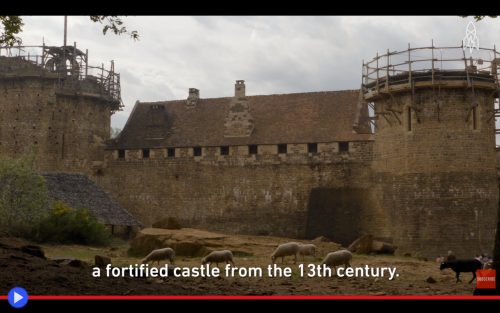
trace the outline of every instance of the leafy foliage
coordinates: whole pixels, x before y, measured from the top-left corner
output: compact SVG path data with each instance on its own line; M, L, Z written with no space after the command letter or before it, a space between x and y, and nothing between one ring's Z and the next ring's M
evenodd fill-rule
M22 43L22 39L16 36L22 32L22 27L24 24L20 16L0 16L0 46L4 45L8 46L19 45ZM104 24L103 31L104 36L109 31L117 35L125 34L129 34L132 39L138 40L139 36L138 32L134 30L129 32L125 26L123 26L123 22L121 18L117 16L93 15L89 18L93 22L97 22Z
M107 244L109 239L109 233L104 225L98 222L97 218L92 215L85 209L74 209L63 203L58 201L51 203L44 178L35 171L33 156L16 159L0 158L0 235L21 237L41 242L71 243L101 245Z
M0 228L2 232L8 235L26 237L36 236L36 227L44 218L48 212L50 207L48 194L44 178L36 173L34 169L34 160L32 156L14 160L5 158L0 159Z
M486 18L487 17L493 18L497 18L497 16L495 15L487 15L489 16L484 15L480 16L482 15L476 15L472 17L474 18L476 22L478 22ZM464 17L464 18L469 16L461 16Z
M497 18L497 16L495 15L489 15L487 16L474 16L474 17L476 21L480 21L485 18L488 17L493 18Z
M21 32L22 32L22 26L24 25L21 18L18 16L0 16L0 45L4 45L11 46L21 43L21 39L15 36Z
M91 21L96 22L102 23L104 22L105 24L103 28L103 33L105 36L110 29L115 35L127 34L128 33L132 39L137 40L139 39L139 35L137 31L133 31L129 32L123 24L123 22L120 17L116 16L92 15L94 16L90 16Z
M43 242L63 243L64 244L71 243L91 245L104 245L108 243L110 238L109 233L104 225L98 222L98 220L85 209L73 209L66 204L60 201L56 201L51 212L40 224L36 240Z

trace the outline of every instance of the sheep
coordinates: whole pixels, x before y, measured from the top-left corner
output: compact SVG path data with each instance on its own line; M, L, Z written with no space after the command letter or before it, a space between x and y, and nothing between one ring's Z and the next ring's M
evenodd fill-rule
M461 272L472 272L473 274L473 278L469 281L469 285L475 278L476 280L476 272L478 269L482 269L483 265L480 261L476 259L471 259L473 260L464 260L446 261L442 263L441 262L440 270L447 269L445 268L450 268L454 271L456 272L456 279L457 284L460 280L461 281L459 277Z
M350 262L351 261L353 256L351 252L348 250L341 250L337 251L328 253L321 263L321 265L325 265L330 267L334 267L334 268L336 272L336 266L343 265L344 265L346 269L347 267L351 267Z
M233 261L233 255L231 251L229 250L223 250L221 251L214 251L209 254L202 259L202 265L204 265L208 263L216 263L216 264L218 268L218 263L225 262L227 264L231 263L234 267L235 265Z
M297 259L297 255L299 251L300 244L299 244L295 242L287 242L289 243L282 244L278 246L276 250L272 253L271 257L272 263L273 265L275 262L276 258L281 257L282 259L282 264L284 261L284 257L287 256L294 256L294 264L296 263Z
M309 255L315 257L317 247L313 244L301 244L299 247L299 249L298 254L303 256L303 260L304 260L306 255Z
M174 264L175 252L172 248L165 248L161 249L158 249L154 250L145 257L141 262L142 264L147 263L157 261L158 265L161 260L170 260L170 261L172 265Z

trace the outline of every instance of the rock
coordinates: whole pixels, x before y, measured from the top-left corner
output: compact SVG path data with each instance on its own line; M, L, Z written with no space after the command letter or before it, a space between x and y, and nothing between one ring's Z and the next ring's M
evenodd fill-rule
M347 249L352 252L355 252L361 254L368 254L372 251L373 236L368 234L369 235L364 235L354 241Z
M27 258L15 255L10 255L9 258L12 259L18 260L25 261L27 262L28 260Z
M134 256L143 257L150 253L152 250L168 247L173 248L177 256L198 257L202 257L214 250L207 248L203 239L191 238L186 238L186 240L180 241L172 238L168 238L160 236L140 235L133 240L128 251L129 255Z
M95 266L98 267L106 267L106 265L111 264L111 258L106 256L96 255L95 256Z
M145 256L155 249L164 248L163 239L158 237L147 235L141 235L133 239L131 243L128 252L129 255L137 257L143 257Z
M177 219L172 217L166 217L168 218L164 218L152 224L152 225L155 228L170 229L180 229L182 228L181 225Z
M52 278L52 280L53 280L59 283L64 283L69 281L69 280L66 276L62 275L57 275Z
M56 258L51 260L61 265L67 265L78 268L85 268L89 267L89 264L83 261L77 259L71 258Z
M76 259L72 260L67 264L70 266L78 268L86 268L90 265L89 264L83 261Z
M426 282L433 284L437 282L433 277L429 276L426 280Z
M328 238L324 236L320 236L315 238L311 241L316 242L330 242L332 241Z
M28 254L44 259L46 259L44 252L40 246L32 245L26 245L21 247L21 251Z

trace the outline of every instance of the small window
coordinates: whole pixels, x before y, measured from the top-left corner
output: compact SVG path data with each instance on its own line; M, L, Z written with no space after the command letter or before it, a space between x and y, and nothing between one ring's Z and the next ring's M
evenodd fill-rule
M249 152L249 154L252 155L256 155L258 152L258 146L256 145L250 145L248 146Z
M220 149L220 155L229 155L229 146L221 146Z
M342 153L348 153L349 151L349 142L339 142L339 152Z
M142 152L142 156L145 160L146 159L150 157L150 149L143 149Z
M278 144L278 153L281 154L286 154L287 152L287 144Z
M167 156L170 157L175 157L175 148L168 148L167 151Z
M317 143L309 143L308 146L308 153L317 153L318 150Z
M125 157L125 150L121 149L119 150L118 151L118 158L120 159L124 159Z
M193 155L196 156L201 156L202 154L202 148L200 147L194 147L193 150Z

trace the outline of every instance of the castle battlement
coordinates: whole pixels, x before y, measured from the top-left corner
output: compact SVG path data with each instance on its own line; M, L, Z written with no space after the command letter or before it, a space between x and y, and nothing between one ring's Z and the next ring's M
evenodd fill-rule
M28 154L35 154L37 168L44 172L89 172L93 163L103 161L103 145L110 135L110 116L122 107L120 91L120 75L114 71L113 61L109 68L92 66L88 61L88 51L83 52L75 46L56 47L46 46L32 46L0 47L0 154L14 158Z
M99 66L90 65L88 58L88 50L85 52L76 48L76 42L74 46L66 46L62 47L50 46L28 46L0 47L0 79L21 79L36 78L53 79L57 81L59 86L59 93L70 96L74 95L77 96L94 97L112 103L113 110L120 110L122 107L121 97L120 74L115 72L114 67L114 63L112 60L109 68L105 68L103 63Z

